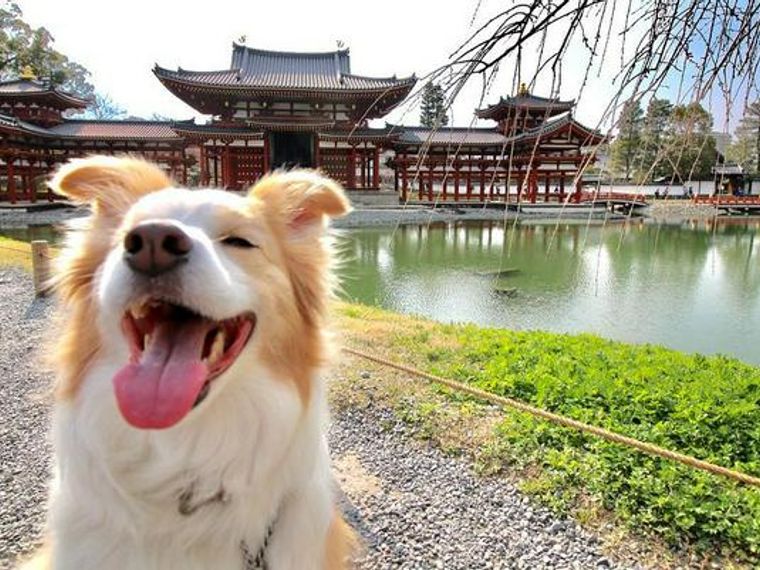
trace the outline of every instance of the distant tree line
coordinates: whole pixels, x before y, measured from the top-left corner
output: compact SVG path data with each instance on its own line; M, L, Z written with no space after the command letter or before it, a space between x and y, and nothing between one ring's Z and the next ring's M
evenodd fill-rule
M746 172L755 177L760 177L760 99L747 105L742 118L734 134L734 139L728 150L728 159L742 166Z
M645 111L638 100L629 100L623 106L618 124L618 132L610 146L610 172L614 179L638 183L669 181L679 183L690 180L709 179L713 177L712 169L720 159L740 164L750 176L758 175L758 157L760 153L760 100L748 105L732 140L721 157L716 146L716 139L712 131L713 117L698 103L673 105L667 99L654 97L649 100Z
M614 178L637 183L646 183L668 180L678 183L690 180L713 178L712 169L717 161L716 141L712 131L712 116L699 104L673 105L666 99L654 97L649 100L645 111L638 99L627 101L623 106L618 124L618 133L610 146L610 169Z

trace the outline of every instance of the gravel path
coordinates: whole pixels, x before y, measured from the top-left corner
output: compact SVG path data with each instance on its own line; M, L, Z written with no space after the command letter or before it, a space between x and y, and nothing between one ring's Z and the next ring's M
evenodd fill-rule
M496 479L477 479L464 461L448 457L409 438L405 427L388 410L373 408L345 411L334 418L330 435L337 477L342 490L342 503L348 518L361 535L366 549L358 565L359 570L395 568L416 569L561 568L623 568L601 554L597 540L572 522L555 518L549 512L537 507L511 485ZM0 268L0 419L0 569L7 569L19 554L32 549L43 525L50 453L47 432L49 418L47 401L42 397L48 378L39 371L35 351L49 322L50 302L32 299L30 277L21 271Z
M50 448L47 438L49 419L48 406L43 397L48 383L47 377L41 372L34 347L38 346L48 321L50 302L43 300L34 300L30 277L21 270L0 269L0 568L10 568L10 563L19 553L31 550L44 519L47 482L49 478Z
M358 566L359 570L380 569L578 569L629 568L603 556L597 539L571 521L559 519L544 509L536 506L513 486L503 480L477 478L465 461L445 456L438 451L409 438L406 427L387 410L371 407L363 410L344 411L333 419L331 434L332 453L338 479L344 494L344 508L353 526L361 533L366 551Z

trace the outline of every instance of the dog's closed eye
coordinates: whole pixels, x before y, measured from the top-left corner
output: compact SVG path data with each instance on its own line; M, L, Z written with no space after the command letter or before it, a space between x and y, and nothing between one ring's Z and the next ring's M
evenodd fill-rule
M221 243L228 246L247 249L254 248L258 248L258 246L252 243L244 238L237 236L228 236L222 239L221 238Z

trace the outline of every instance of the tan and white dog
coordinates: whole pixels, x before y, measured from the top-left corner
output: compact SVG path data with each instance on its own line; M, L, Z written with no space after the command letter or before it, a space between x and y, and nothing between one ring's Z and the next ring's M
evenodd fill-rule
M52 487L46 549L31 564L65 570L318 569L345 568L353 536L335 509L325 429L326 405L322 374L329 357L325 320L332 286L330 249L324 238L326 217L344 215L350 206L339 185L311 171L279 172L262 179L245 198L221 191L176 189L158 167L134 158L95 157L66 164L52 180L53 189L75 201L91 204L93 213L85 230L73 234L63 251L58 277L62 330L54 357L58 378L53 431L56 473Z

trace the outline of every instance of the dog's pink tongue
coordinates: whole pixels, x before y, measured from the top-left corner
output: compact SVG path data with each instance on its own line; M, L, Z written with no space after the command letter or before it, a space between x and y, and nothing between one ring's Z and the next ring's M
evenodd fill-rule
M115 375L113 380L118 406L124 418L132 425L139 428L158 429L170 427L182 419L192 408L207 378L208 369L201 359L205 337L211 325L208 321L194 319L179 323L165 322L157 324L139 362L128 364Z

